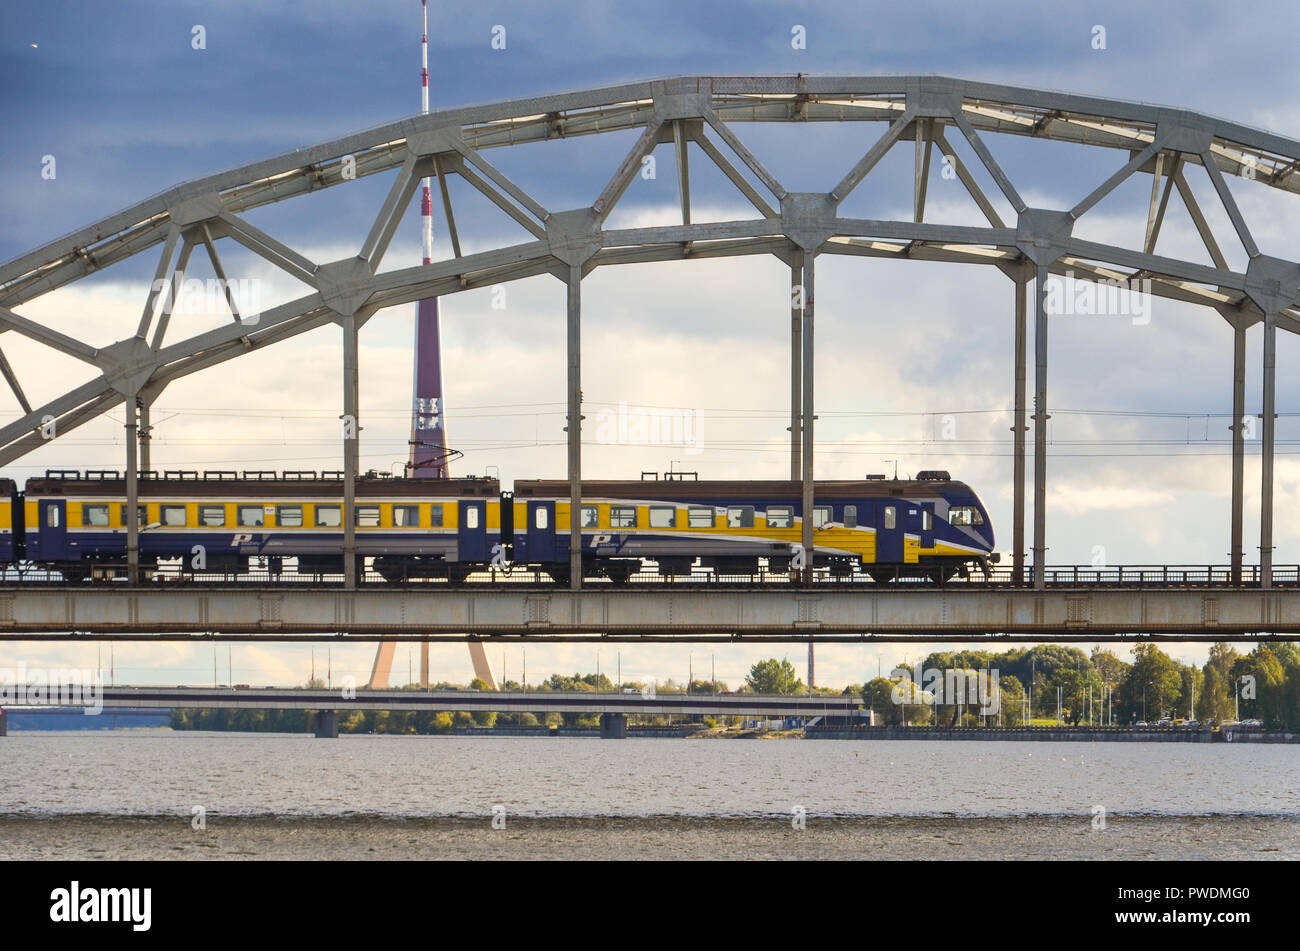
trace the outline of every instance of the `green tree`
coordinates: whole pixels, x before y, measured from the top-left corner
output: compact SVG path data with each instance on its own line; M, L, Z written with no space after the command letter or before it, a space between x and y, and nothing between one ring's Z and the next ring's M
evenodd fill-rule
M1166 654L1153 644L1142 644L1131 649L1134 661L1121 685L1120 696L1121 708L1133 721L1140 720L1154 721L1167 713L1179 698L1182 690L1182 677L1178 665Z
M804 687L797 677L793 665L787 660L778 660L773 658L754 663L746 680L747 684L753 692L762 694L791 695L804 692Z
M1103 683L1113 689L1122 682L1129 666L1111 651L1097 646L1093 650L1090 657L1091 663Z
M1284 668L1278 658L1269 647L1261 645L1237 661L1233 668L1233 675L1241 694L1241 710L1243 717L1255 717L1263 720L1268 728L1277 728L1285 725L1285 691L1286 677ZM1251 678L1245 683L1241 681L1241 677ZM1255 694L1254 698L1249 697L1250 692Z

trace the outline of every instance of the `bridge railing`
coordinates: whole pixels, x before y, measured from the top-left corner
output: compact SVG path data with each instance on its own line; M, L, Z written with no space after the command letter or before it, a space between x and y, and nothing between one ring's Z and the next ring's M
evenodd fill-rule
M1259 566L1247 565L1236 571L1225 565L1165 565L1093 566L1046 566L1044 579L1049 587L1246 587L1259 586ZM992 566L987 574L976 567L952 578L937 579L933 569L922 565L872 565L849 570L818 567L808 580L817 585L864 585L891 589L920 590L1031 586L1032 566L1017 573L1012 566ZM217 569L194 570L177 561L142 570L142 586L185 584L342 587L343 572L300 572L291 561L277 571L262 563L249 570ZM714 586L786 587L804 582L799 572L777 571L764 567L748 572L721 571L695 566L690 571L661 574L652 564L623 578L587 577L583 586L607 589L647 589L665 586L705 589ZM524 566L471 572L462 578L434 577L382 574L368 566L358 579L362 587L534 586L545 590L568 586L564 575L552 576L545 568ZM74 575L30 564L0 569L0 582L6 585L91 584L126 584L127 563L93 562ZM1300 565L1273 567L1273 584L1279 587L1300 586Z

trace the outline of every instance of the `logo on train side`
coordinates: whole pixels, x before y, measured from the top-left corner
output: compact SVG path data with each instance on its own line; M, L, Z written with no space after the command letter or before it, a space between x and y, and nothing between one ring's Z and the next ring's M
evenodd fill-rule
M237 533L232 537L231 547L237 548L243 544L253 543L253 535L250 533Z

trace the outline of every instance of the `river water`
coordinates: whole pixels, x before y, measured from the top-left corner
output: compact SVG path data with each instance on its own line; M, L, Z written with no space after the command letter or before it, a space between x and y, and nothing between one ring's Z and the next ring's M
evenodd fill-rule
M557 858L716 857L739 858L955 857L1300 858L1300 747L1282 745L742 740L344 736L332 741L300 736L139 731L90 734L17 733L0 740L0 858L155 857L354 858L466 857Z

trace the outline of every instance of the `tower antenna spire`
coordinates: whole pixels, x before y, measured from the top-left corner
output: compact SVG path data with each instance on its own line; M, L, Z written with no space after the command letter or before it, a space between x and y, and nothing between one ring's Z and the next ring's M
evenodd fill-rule
M449 478L448 453L444 423L441 366L439 306L437 297L418 301L415 331L412 417L409 459L406 468L410 477L444 479ZM431 263L433 250L433 235L431 179L422 180L421 215L424 265ZM427 7L427 0L422 0L421 75L421 114L429 113Z

